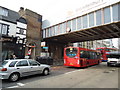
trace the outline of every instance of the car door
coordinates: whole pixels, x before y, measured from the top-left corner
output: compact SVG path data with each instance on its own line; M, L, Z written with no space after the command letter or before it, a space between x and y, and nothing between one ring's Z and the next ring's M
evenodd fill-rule
M31 68L31 73L33 74L37 74L42 73L42 69L40 65L41 64L34 60L28 60L29 63Z
M31 75L30 69L31 71L30 67L31 68L29 65L27 60L21 60L23 61L19 61L16 65L17 72L18 71L21 75L22 76L26 76Z

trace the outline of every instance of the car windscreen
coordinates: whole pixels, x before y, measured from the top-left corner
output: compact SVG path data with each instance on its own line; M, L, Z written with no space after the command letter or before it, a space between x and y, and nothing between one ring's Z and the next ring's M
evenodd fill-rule
M66 55L71 58L75 57L76 56L78 51L77 48L67 48L66 51Z
M120 55L117 55L111 54L106 56L108 57L106 58L113 58L120 59Z

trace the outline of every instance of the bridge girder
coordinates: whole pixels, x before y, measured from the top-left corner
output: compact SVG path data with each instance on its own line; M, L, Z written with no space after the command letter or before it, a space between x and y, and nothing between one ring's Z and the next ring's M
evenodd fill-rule
M86 29L78 30L79 31L69 32L64 34L51 37L47 38L45 38L42 40L51 42L64 43L64 44L69 43L79 42L88 41L98 40L107 39L116 38L120 38L120 22L116 22L112 23L103 25L90 28Z

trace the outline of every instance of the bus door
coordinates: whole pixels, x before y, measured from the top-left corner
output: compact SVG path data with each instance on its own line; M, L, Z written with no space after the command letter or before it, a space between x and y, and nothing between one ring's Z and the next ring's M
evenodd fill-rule
M66 65L72 66L77 65L75 66L79 65L79 55L78 51L79 53L79 48L76 48L72 47L70 48L66 48L65 55L66 55L65 59L66 63Z

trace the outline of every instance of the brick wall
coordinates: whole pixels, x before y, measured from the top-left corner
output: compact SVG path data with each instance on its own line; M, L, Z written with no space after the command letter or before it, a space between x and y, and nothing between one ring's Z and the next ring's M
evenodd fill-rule
M24 8L20 9L19 14L27 20L27 30L26 35L27 41L26 45L27 45L25 52L26 56L28 52L28 49L32 48L29 46L31 45L29 44L34 44L35 48L34 46L32 49L31 55L31 58L35 58L36 56L40 56L41 49L40 45L41 47L41 36L42 22L42 16L38 14L37 13L32 11L28 9L25 9L25 11Z

